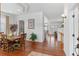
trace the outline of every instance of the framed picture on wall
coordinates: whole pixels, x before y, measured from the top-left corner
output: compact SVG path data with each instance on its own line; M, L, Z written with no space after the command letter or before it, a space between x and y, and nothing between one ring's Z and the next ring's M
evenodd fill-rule
M34 29L35 27L35 19L28 19L28 29Z

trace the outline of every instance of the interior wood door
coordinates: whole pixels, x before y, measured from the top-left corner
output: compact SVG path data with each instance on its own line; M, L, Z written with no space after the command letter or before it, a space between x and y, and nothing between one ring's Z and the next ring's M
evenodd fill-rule
M24 33L24 21L23 20L19 20L19 33Z

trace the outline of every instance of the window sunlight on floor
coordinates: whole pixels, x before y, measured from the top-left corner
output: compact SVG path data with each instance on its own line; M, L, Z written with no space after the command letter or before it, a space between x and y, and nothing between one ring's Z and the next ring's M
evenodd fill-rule
M47 35L46 38L47 38L48 46L51 47L57 47L57 42L54 41L54 36L51 36L51 37Z

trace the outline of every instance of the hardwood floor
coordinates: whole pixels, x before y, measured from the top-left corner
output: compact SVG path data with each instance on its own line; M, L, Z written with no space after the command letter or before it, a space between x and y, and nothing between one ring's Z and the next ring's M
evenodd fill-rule
M40 52L43 53L54 56L65 56L65 54L63 50L63 48L62 50L59 46L57 47L50 47L47 43L46 41L42 43L38 42L36 42L26 41L25 48L25 50L23 49L12 52L7 53L9 52L5 52L1 50L0 51L0 56L28 56L28 54L32 51ZM58 45L59 45L59 44L58 43Z

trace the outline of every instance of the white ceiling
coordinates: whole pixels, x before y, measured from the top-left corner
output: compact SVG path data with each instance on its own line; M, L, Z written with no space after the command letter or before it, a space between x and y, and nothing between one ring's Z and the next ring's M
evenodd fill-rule
M61 18L61 14L63 14L64 10L64 3L30 3L26 4L27 3L23 4L24 6L25 4L26 8L28 7L26 5L28 5L29 8L28 8L29 12L37 12L42 11L47 18L50 19L57 19Z
M47 18L52 20L56 19L54 20L59 19L61 18L61 14L63 14L64 10L64 3L20 3L16 4L2 4L2 8L0 8L4 11L8 11L9 12L13 11L13 14L15 10L18 14L20 9L20 12L25 10L25 14L27 12L38 12L42 11ZM3 10L3 8L4 8L4 9Z

